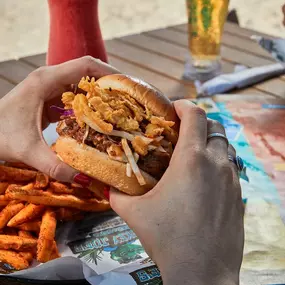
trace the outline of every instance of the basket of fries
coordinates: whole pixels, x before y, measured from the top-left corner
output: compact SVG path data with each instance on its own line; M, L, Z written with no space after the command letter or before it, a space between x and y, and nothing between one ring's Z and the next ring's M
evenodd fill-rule
M0 165L0 273L4 274L13 272L19 270L24 270L42 263L45 263L60 257L55 237L57 225L69 221L74 221L83 219L87 212L98 212L105 211L110 209L109 203L95 196L95 194L87 189L83 189L82 186L75 184L61 183L52 179L46 175L22 163L5 162ZM4 283L4 277L0 276L0 284L27 284L27 279L26 282L15 279L6 278Z

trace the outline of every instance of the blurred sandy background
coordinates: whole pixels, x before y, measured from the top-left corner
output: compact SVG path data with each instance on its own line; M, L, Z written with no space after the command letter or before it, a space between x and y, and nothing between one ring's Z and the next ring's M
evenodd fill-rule
M45 52L47 47L49 22L47 0L0 0L0 61L13 58ZM115 37L178 24L186 22L185 4L185 0L100 0L100 19L103 36L106 40ZM236 8L240 19L241 26L249 28L276 36L285 36L282 20L281 7L285 2L285 0L231 0L230 7Z

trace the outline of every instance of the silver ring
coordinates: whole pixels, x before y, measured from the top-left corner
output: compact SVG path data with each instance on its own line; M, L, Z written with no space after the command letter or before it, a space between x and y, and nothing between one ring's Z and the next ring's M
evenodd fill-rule
M229 142L227 138L224 134L220 133L212 133L207 136L207 140L210 140L212 138L221 138L225 140L228 146L229 144Z

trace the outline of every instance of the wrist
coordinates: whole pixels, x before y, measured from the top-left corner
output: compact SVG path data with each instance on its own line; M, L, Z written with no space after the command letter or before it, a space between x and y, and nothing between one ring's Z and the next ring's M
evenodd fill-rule
M213 261L211 265L205 266L205 264L199 264L199 262L189 261L182 262L174 264L166 264L169 262L158 263L158 267L159 267L164 285L182 284L201 285L239 285L239 270L236 270L236 272L232 272L224 266L218 266L217 262Z
M163 281L165 285L172 284L210 285L239 285L239 279L240 263L236 262L231 262L229 263L221 257L215 256L211 251L209 252L201 245L194 248L189 238L180 238L175 241L156 248L152 255L153 260L155 261L160 270Z

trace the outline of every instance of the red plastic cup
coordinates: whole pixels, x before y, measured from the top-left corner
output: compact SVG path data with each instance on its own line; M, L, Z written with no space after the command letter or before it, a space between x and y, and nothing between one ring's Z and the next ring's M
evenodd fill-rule
M98 58L107 63L107 57L103 39L102 36L98 16L98 0L48 0L50 16L50 28L49 43L47 57L47 65L54 65L73 59L88 55Z

